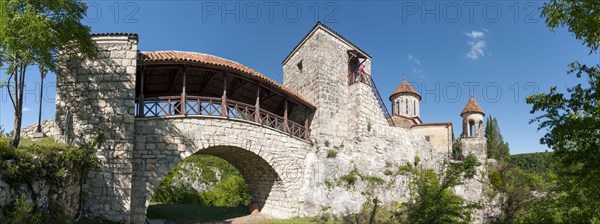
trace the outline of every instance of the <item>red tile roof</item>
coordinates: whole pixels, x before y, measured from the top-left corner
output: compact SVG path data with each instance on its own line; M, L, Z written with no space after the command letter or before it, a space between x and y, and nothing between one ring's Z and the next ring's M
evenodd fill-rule
M466 113L472 112L484 114L483 110L481 108L473 97L471 97L468 102L464 108L461 113L461 116Z
M405 80L403 80L403 81L394 91L390 96L390 100L393 100L391 99L394 95L402 93L408 93L413 94L417 96L420 101L421 99L421 97L417 91Z
M307 105L315 109L316 107L312 101L291 90L279 83L267 77L262 74L251 69L237 62L215 56L206 54L193 52L171 51L157 51L153 52L140 52L139 59L142 63L171 61L174 62L194 62L217 66L231 69L239 71L251 77L267 83L278 89L282 90L284 94L296 99Z

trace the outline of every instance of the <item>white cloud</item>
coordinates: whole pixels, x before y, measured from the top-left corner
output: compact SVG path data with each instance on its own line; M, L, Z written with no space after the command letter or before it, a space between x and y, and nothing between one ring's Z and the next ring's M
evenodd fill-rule
M415 63L419 65L421 65L421 61L415 57L411 54L409 54L408 57L409 60L414 62Z
M469 52L465 55L470 59L475 60L485 55L486 43L484 39L486 34L482 31L477 31L473 30L473 31L465 33L469 38L467 42L470 47L470 48ZM488 30L484 28L485 32L489 33L489 30Z
M22 109L24 113L25 112L31 111L31 108L25 107Z
M484 32L480 31L476 31L474 30L468 33L465 34L471 38L475 39L480 38L484 38L485 35Z

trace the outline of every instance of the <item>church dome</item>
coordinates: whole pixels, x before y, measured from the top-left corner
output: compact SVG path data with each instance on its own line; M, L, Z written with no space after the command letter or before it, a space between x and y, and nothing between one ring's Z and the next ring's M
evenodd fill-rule
M476 101L472 96L464 108L461 113L461 116L466 113L480 113L484 115L485 115L483 111Z
M407 94L412 94L416 96L420 101L421 99L421 97L417 91L404 79L402 83L398 86L390 96L390 100L392 100L392 99L395 95L404 93Z

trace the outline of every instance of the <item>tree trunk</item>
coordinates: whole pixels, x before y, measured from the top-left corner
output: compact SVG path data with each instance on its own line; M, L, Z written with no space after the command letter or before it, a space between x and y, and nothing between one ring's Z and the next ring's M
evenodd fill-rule
M26 68L26 65L19 65L18 73L18 77L19 78L15 77L15 94L16 106L14 116L14 127L13 137L11 142L11 146L18 147L20 141L22 117L23 98L24 84L24 80Z

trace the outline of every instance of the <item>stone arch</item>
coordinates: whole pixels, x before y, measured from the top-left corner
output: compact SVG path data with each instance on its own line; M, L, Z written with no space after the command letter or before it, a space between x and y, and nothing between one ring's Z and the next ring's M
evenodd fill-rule
M251 122L245 122L240 120L204 117L182 116L169 118L136 118L136 143L134 157L134 171L132 184L131 215L131 221L135 223L145 220L146 211L154 192L166 174L176 166L182 160L193 154L206 154L216 156L226 160L238 169L242 174L253 197L259 205L261 212L275 217L288 218L299 214L301 201L299 194L304 173L304 159L310 146L307 141L290 136L280 131L262 126Z

